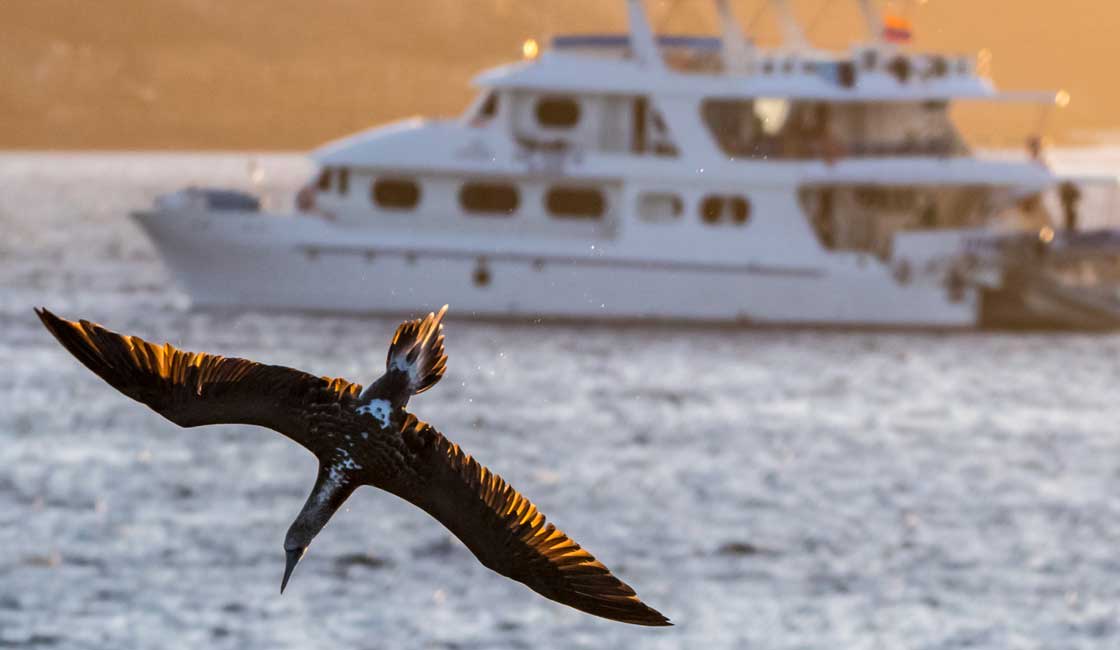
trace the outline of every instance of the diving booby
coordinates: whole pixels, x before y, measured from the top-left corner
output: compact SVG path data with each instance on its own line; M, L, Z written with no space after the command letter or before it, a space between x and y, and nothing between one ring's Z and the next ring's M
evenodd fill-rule
M260 425L275 430L310 450L319 460L318 475L308 499L288 531L284 543L286 565L281 584L282 594L294 569L324 525L358 486L370 485L392 493L421 508L449 529L487 568L522 583L547 598L597 616L638 625L671 626L667 618L642 602L632 589L543 516L530 501L431 426L404 410L410 397L434 387L446 370L442 321L446 305L436 314L400 324L389 347L385 373L366 389L343 379L314 376L299 370L242 359L182 351L168 343L160 346L133 336L122 335L85 320L67 321L42 308L35 311L45 326L70 353L108 384L183 428L224 423Z

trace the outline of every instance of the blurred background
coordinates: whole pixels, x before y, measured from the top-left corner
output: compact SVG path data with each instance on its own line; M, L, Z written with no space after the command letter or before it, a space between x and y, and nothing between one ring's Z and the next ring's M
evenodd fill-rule
M598 620L542 599L487 570L428 515L386 494L360 490L319 537L281 598L284 534L311 487L316 462L304 451L272 432L237 426L182 430L116 393L65 354L30 312L35 304L157 341L368 382L379 374L397 318L194 311L128 212L188 183L254 189L251 175L263 168L267 189L294 193L313 168L297 153L364 127L407 115L456 115L473 95L467 82L484 68L519 58L523 39L566 32L623 30L626 19L620 1L388 0L0 1L0 432L0 648L138 648L718 648L919 650L1116 648L1120 643L1120 402L1120 337L1109 333L931 333L492 323L456 320L455 295L447 330L449 372L438 386L411 402L413 410L507 479L677 625L650 631ZM1120 170L1120 87L1115 83L1120 5L1095 1L930 0L910 8L917 48L990 55L991 74L1005 89L1067 89L1073 100L1065 110L966 108L960 118L977 145L1018 149L1040 119L1062 158ZM849 3L797 0L792 5L819 45L844 47L860 29ZM711 32L715 25L707 6L653 1L653 21L668 31ZM735 2L761 44L777 42L778 28L757 2Z
M216 0L106 1L41 0L0 3L0 20L6 29L0 52L0 147L67 149L305 149L368 126L404 116L458 114L473 94L468 81L485 68L518 58L522 40L532 37L544 42L555 32L608 32L625 30L624 3L581 0L558 2L516 2L512 0L423 0L403 3L374 0L253 0L231 3ZM1011 89L1066 89L1074 101L1048 122L1046 132L1060 144L1116 143L1120 87L1114 83L1120 44L1108 35L1120 28L1120 6L1094 0L1018 1L931 0L902 4L914 25L914 47L965 54L990 53L990 73L1000 87ZM825 47L845 47L862 27L854 4L837 0L798 0L792 5L813 42ZM970 107L961 118L964 131L980 146L1018 145L1040 117L1036 109L1015 109ZM659 30L708 34L716 29L714 14L702 1L650 2L651 20ZM766 3L742 0L733 3L759 44L774 45L780 33L772 11L758 11Z

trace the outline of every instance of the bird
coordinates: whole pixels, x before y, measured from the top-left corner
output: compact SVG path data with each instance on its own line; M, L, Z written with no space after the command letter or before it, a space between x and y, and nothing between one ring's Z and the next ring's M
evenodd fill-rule
M243 359L181 350L168 343L159 346L138 337L120 334L86 320L69 321L43 308L34 309L43 324L66 350L109 385L183 428L217 424L257 425L275 430L311 451L320 463L310 495L287 531L283 545L286 559L281 594L313 540L358 486L372 486L398 496L427 512L459 539L487 569L522 583L544 597L586 613L624 623L647 626L671 626L669 619L643 602L631 588L546 518L526 497L430 425L406 410L409 399L434 387L447 370L443 326L447 305L437 312L399 325L389 346L384 373L366 388L341 378L321 377L291 368Z

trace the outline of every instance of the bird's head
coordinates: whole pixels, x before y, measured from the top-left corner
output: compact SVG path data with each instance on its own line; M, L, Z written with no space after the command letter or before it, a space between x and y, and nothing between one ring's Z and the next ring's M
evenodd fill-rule
M320 490L318 485L317 490L313 492L304 508L293 522L288 531L284 543L284 549L286 557L286 564L281 587L282 594L296 566L305 554L312 541L327 523L337 508L340 500L330 498L329 494Z

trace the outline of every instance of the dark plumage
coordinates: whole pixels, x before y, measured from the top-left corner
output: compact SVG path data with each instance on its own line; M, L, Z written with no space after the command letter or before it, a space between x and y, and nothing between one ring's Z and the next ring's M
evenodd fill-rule
M356 488L369 484L394 494L425 510L458 537L487 568L523 583L545 597L595 615L635 625L671 625L663 615L642 603L633 590L544 517L531 502L429 425L404 410L410 396L433 387L446 368L441 322L445 309L399 327L390 346L386 372L365 391L357 384L248 360L181 351L168 344L157 346L135 337L118 334L87 321L69 322L43 309L35 310L44 324L69 352L110 385L182 427L224 423L254 424L274 429L309 449L321 462L314 488L285 538L287 561L281 591L311 541Z

